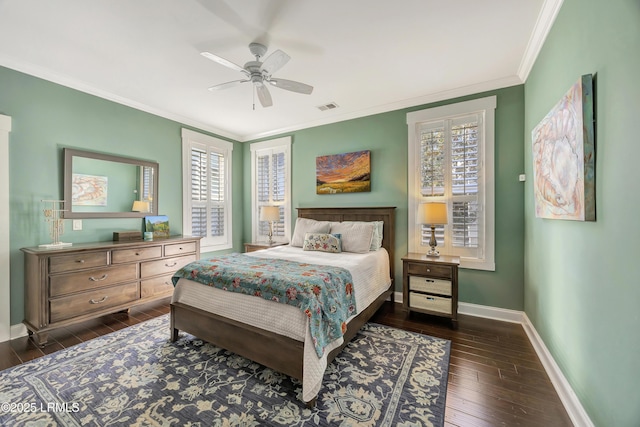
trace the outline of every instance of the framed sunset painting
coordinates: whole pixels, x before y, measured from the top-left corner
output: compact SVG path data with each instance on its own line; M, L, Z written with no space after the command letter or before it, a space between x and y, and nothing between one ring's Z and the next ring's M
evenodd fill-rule
M595 191L595 145L594 126L593 75L583 75L532 131L532 149L533 159L535 214L540 218L573 220L580 221L595 221L596 214Z
M320 156L316 158L316 194L323 194L350 193L359 192L367 192L371 191L370 177L371 172L370 161L370 150L353 152L333 155Z

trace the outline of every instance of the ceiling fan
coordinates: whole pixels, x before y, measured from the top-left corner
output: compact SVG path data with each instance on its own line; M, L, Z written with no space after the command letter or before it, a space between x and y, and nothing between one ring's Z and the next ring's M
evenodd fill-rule
M249 50L255 56L255 60L248 62L242 67L224 58L209 52L202 52L201 55L229 68L243 73L245 77L244 79L232 81L212 86L208 88L211 91L215 91L229 88L237 86L243 83L250 82L254 85L260 102L263 107L268 107L273 105L271 95L266 84L297 93L309 94L313 91L313 87L309 85L295 81L277 78L271 76L286 64L290 59L289 55L278 49L272 53L262 62L259 60L264 56L267 51L267 47L261 43L249 43Z

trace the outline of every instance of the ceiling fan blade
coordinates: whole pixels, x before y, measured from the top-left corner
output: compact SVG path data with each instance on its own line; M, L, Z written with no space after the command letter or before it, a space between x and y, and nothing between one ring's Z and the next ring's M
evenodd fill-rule
M280 50L276 50L266 58L261 67L261 70L266 72L270 76L281 68L290 60L290 56Z
M270 84L279 88L299 93L306 94L311 94L313 90L313 86L308 85L303 83L285 79L270 79L269 82Z
M211 60L229 68L238 71L248 74L248 72L242 67L226 59L216 55L209 52L201 52L201 55Z
M237 86L245 82L249 82L249 80L235 80L237 81L232 81L212 86L208 88L208 90L213 91L221 90Z
M267 87L263 84L259 85L256 85L256 89L260 102L263 107L269 107L273 105L272 99Z

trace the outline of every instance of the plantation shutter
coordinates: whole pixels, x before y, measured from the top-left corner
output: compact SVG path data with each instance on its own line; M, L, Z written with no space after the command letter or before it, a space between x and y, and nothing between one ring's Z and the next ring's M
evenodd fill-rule
M421 186L420 191L422 202L446 202L449 220L447 225L436 226L436 238L439 246L444 247L447 253L476 258L482 256L481 234L484 229L482 211L482 173L480 136L482 131L482 114L472 114L467 116L425 123L421 124L419 133L420 151ZM430 227L422 225L420 244L429 247Z
M183 129L183 153L184 189L185 199L183 211L184 227L184 232L194 236L202 237L201 248L205 251L224 249L232 247L231 234L231 204L230 183L232 144L218 139Z
M273 150L260 150L257 155L256 162L257 172L256 170L257 181L256 185L257 193L257 201L258 211L263 206L278 206L280 213L280 220L273 224L273 238L276 240L285 236L285 212L287 172L286 167L286 157L285 152ZM258 230L258 239L262 240L268 237L269 225L266 221L259 221Z

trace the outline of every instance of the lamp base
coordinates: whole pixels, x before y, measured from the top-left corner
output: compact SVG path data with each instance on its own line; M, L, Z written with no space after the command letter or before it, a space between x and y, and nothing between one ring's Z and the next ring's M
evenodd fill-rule
M439 257L440 255L439 251L436 250L435 247L433 247L424 255L427 257Z

